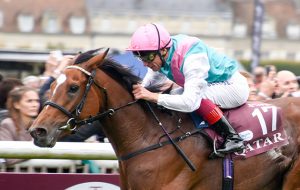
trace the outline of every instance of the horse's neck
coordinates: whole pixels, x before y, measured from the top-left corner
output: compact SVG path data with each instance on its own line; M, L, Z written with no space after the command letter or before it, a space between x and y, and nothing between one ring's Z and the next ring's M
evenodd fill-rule
M152 125L153 128L153 122L151 122L148 115L147 117L144 111L138 103L125 107L115 112L113 116L106 118L105 123L105 127L104 131L106 132L110 142L111 142L114 147L116 152L122 154L136 150L136 148L144 144L146 139L147 135L150 135L149 129ZM125 103L121 105L125 105Z
M109 84L104 86L107 92L106 106L105 110L112 109L117 109L112 116L106 116L102 122L104 127L103 130L106 134L110 142L113 146L118 155L118 152L123 153L123 151L131 150L136 144L141 143L141 136L144 132L144 128L143 125L147 123L147 118L143 116L143 110L138 104L134 104L126 106L129 103L134 101L133 96L124 88L118 83L109 77L101 78L100 84ZM98 98L101 100L101 97ZM101 95L101 93L98 94Z

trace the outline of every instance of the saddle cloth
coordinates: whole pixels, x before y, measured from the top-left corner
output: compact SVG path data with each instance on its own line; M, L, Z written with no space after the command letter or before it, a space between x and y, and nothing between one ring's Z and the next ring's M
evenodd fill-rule
M233 127L239 134L244 140L246 147L242 153L234 153L232 158L248 158L255 155L260 154L272 149L288 144L288 139L283 127L282 120L282 113L280 108L273 105L259 102L247 102L247 103L237 108L227 110L223 110L225 116ZM213 127L206 127L209 126L200 119L202 118L196 117L193 113L192 117L195 124L197 128L201 127L205 130L209 137L216 141L217 147L222 145L224 139L217 134L213 129Z

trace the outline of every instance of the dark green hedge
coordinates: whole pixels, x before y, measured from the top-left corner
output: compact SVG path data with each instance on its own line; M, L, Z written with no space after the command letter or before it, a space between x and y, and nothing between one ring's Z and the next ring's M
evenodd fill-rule
M270 65L275 65L278 71L284 70L288 70L293 72L295 75L300 76L300 62L291 61L283 60L274 60L272 61L261 61L260 64L261 66ZM240 60L240 63L244 66L246 70L250 72L251 68L250 67L251 61L247 60Z

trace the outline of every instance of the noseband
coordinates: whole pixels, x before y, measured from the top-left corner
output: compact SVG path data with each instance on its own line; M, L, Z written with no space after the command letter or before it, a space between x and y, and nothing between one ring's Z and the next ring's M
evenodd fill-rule
M93 84L97 86L103 93L105 97L105 108L107 108L107 101L108 97L106 88L103 87L97 84L94 79L96 74L96 69L95 69L91 72L88 71L78 66L73 65L71 66L67 66L66 69L75 69L79 70L85 74L89 77L85 89L83 96L79 103L73 111L68 111L67 109L60 105L54 102L50 101L46 101L44 105L44 106L48 105L53 107L59 110L64 113L64 114L70 118L67 122L65 126L62 126L57 129L61 130L65 130L68 131L75 132L77 127L100 119L108 115L112 115L118 110L122 108L130 105L136 102L136 101L131 102L123 106L113 109L108 109L108 110L98 114L94 116L90 116L89 118L81 120L77 120L81 112L86 101L87 96Z

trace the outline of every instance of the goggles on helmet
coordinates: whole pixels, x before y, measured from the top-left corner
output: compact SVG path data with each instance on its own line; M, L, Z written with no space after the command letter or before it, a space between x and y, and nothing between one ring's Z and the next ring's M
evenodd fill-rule
M141 61L150 63L154 61L155 58L158 53L157 51L133 51L134 56L135 56Z

